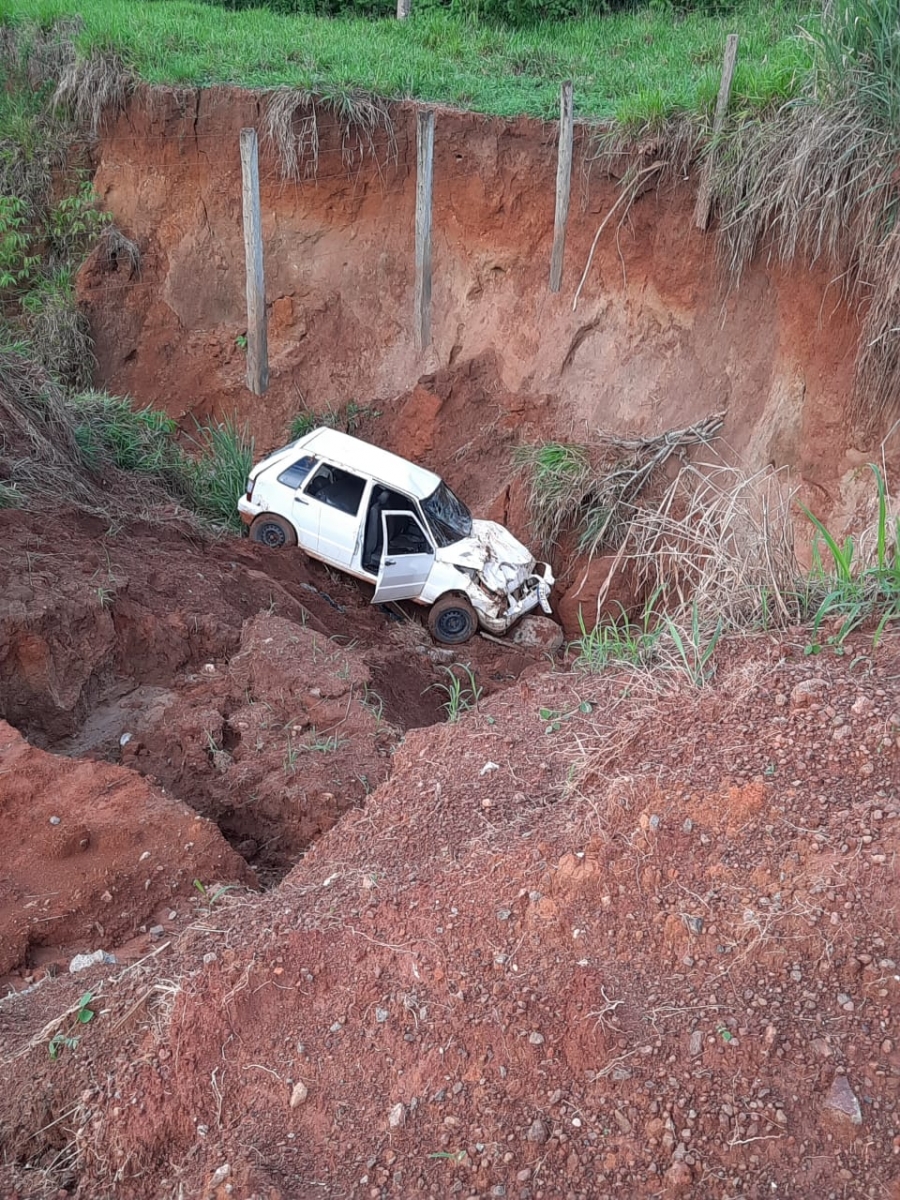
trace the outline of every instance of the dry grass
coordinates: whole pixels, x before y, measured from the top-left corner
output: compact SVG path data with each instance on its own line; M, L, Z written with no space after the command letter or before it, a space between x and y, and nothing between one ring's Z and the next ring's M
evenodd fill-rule
M691 426L650 437L624 437L599 433L590 446L565 443L549 443L519 446L513 460L527 475L529 512L534 532L548 553L564 531L577 531L579 552L592 556L604 548L618 545L633 518L639 496L653 486L673 457L683 459L692 448L710 443L721 427L724 416L717 414Z
M53 99L54 105L68 108L77 126L90 132L92 138L98 135L105 116L113 116L122 110L137 84L137 79L116 54L95 51L87 57L76 58L66 64L60 73Z
M609 579L625 566L646 595L653 595L655 606L685 629L699 610L704 626L733 630L781 625L801 619L796 592L799 569L794 550L791 496L778 473L767 468L754 474L716 461L685 465L655 504L635 507Z
M306 90L283 87L270 92L265 99L264 141L276 154L284 178L295 181L314 178L318 170L320 150L320 118L334 116L340 131L342 164L348 171L361 165L367 155L377 162L396 161L397 147L393 123L386 101L361 92L336 92L329 95Z
M103 506L103 496L81 467L81 454L75 438L75 427L63 389L37 364L25 355L22 347L2 346L0 350L0 474L21 492L23 499L38 497L78 504L91 511L96 511Z
M109 224L104 229L100 237L99 250L103 256L108 267L113 270L117 270L121 267L126 267L128 279L140 274L141 254L138 244L126 236L115 224Z

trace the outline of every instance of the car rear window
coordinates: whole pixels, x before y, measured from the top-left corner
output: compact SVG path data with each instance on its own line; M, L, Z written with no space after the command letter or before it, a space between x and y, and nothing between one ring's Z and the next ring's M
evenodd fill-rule
M278 475L278 481L289 488L297 489L317 463L315 456L306 455L295 462Z

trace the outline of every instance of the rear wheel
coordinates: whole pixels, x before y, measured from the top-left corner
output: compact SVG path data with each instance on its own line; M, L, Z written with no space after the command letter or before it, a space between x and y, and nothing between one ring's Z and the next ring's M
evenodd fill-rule
M428 628L435 641L449 645L456 645L468 641L478 630L478 618L473 606L465 597L458 595L447 595L439 599L431 608L428 615Z
M271 549L280 549L297 545L297 535L293 526L285 519L275 514L265 513L256 517L251 525L249 534L251 541L261 544Z

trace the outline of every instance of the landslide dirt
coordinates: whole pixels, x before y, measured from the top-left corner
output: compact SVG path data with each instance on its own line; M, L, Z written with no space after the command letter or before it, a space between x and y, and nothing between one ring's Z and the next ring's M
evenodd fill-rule
M862 434L849 426L847 398L851 394L859 322L825 270L801 267L789 272L769 260L751 264L737 288L728 289L716 266L715 235L698 233L692 219L697 179L645 192L607 224L576 309L575 292L597 229L619 199L618 179L628 163L601 168L587 128L578 127L563 284L558 296L547 291L557 169L554 126L526 120L503 122L445 110L437 116L434 154L432 346L419 353L414 338L415 108L392 106L393 144L379 133L365 155L325 105L316 111L319 161L299 183L283 179L274 145L262 136L260 167L271 380L263 405L244 388L245 285L238 138L244 126L264 127L265 97L224 87L213 91L140 92L102 132L97 148L95 187L118 224L142 249L140 270L100 251L80 275L79 293L95 332L100 378L112 389L181 416L212 414L245 419L262 447L280 444L296 411L393 401L434 371L465 371L467 363L494 355L497 373L459 427L454 453L494 424L505 397L517 395L524 423L550 412L555 436L589 437L594 429L653 435L725 411L724 440L753 468L782 467L802 499L842 528L869 484L858 468L878 455L890 423ZM670 149L648 143L644 163L666 160ZM900 442L895 434L887 447L889 465L896 466Z
M636 674L531 673L452 724L409 732L395 752L392 775L313 846L279 887L265 894L228 893L155 958L131 970L96 969L83 979L61 977L0 1003L5 1087L0 1098L8 1195L43 1195L52 1184L77 1197L235 1196L261 1198L446 1196L540 1198L786 1196L896 1197L900 1192L896 854L900 820L900 644L893 634L873 653L869 638L856 637L843 655L806 656L800 634L725 646L714 682L698 691L675 671L653 686ZM42 1029L72 1027L71 1010L86 985L101 997L75 1051L52 1063Z
M138 934L158 911L169 910L191 896L195 878L214 886L253 883L247 864L228 847L218 830L184 804L118 766L74 761L45 753L31 746L5 722L0 722L0 823L3 833L3 870L0 882L0 979L21 963L33 965L66 962L73 954L103 946L118 947Z

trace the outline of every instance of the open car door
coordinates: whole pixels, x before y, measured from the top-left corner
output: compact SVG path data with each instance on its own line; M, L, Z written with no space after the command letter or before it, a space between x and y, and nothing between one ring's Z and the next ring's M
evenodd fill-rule
M417 516L409 511L388 510L382 513L383 549L372 603L382 603L417 598L421 593L434 565L434 546Z

